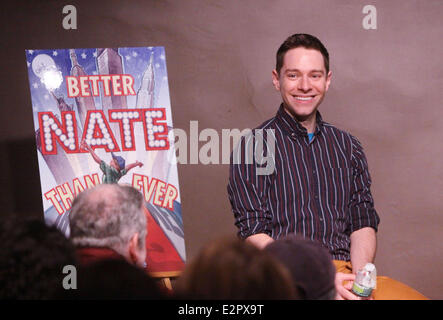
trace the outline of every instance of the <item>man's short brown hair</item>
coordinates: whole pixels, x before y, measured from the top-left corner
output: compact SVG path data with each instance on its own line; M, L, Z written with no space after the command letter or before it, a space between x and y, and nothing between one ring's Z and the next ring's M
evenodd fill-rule
M280 71L283 65L284 57L287 51L295 48L302 47L308 49L313 49L319 51L323 55L326 74L329 72L329 54L327 50L320 40L314 36L307 34L294 34L286 39L283 43L279 48L276 55L276 70L279 75Z

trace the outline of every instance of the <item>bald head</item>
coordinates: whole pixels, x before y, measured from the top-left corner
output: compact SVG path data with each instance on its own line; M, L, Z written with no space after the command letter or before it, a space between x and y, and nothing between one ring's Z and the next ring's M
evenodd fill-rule
M71 239L75 245L83 247L106 247L114 250L126 257L128 256L128 246L136 233L139 239L138 244L139 249L145 251L145 240L147 227L146 217L143 210L143 196L135 189L131 187L117 184L101 184L91 189L85 190L78 195L73 202L71 210L69 214L70 228L70 235Z

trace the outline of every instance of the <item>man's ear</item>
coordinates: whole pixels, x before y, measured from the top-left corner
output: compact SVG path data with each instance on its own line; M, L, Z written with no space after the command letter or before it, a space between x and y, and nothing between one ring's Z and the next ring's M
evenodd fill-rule
M130 240L129 247L129 257L130 261L134 264L137 264L139 259L138 254L138 248L139 238L139 234L136 232L132 237Z
M279 75L275 68L272 72L272 80L273 84L277 91L280 91L280 86Z
M332 71L329 71L326 77L326 92L329 88L332 77Z

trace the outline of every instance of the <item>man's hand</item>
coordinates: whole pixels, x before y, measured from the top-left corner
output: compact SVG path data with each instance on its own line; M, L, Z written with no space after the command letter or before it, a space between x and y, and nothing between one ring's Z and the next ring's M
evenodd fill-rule
M256 234L249 236L250 237L246 238L246 241L254 245L260 249L262 249L268 245L270 243L274 241L274 239L268 235L264 233L258 233L260 234Z
M83 139L80 145L80 148L88 151L92 156L94 160L97 164L101 164L101 158L97 156L91 147L87 144L85 139Z
M137 165L135 166L142 167L144 164L138 161L137 160L135 164Z
M353 282L355 279L355 275L353 274L348 274L340 272L337 272L336 275L335 279L336 295L336 300L357 300L361 299L350 291L352 288Z
M91 149L89 145L87 144L85 139L84 138L81 142L81 146L80 144L81 149L84 149L89 151Z
M336 275L335 279L336 295L336 300L362 300L362 298L354 294L351 290L353 285L353 281L355 280L355 275L353 274L348 274L340 272L337 272ZM364 299L369 300L373 300L372 296L368 298L364 298Z

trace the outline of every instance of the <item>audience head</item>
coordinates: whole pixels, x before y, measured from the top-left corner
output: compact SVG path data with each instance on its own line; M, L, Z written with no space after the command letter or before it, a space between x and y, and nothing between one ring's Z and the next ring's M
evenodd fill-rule
M187 265L182 275L177 282L177 292L180 297L192 299L258 299L297 299L291 280L289 272L282 264L266 252L257 248L251 244L235 238L222 238L209 244L203 248L191 263Z
M0 238L1 242L0 253L0 299L52 299L55 293L63 284L63 267L67 265L75 265L75 248L65 236L55 227L48 227L41 219L17 217L12 216L7 219L3 218L0 222Z
M292 235L275 241L268 245L264 250L280 260L288 269L291 272L294 285L300 293L302 299L313 300L333 300L335 297L335 277L336 271L329 253L327 249L323 247L318 243Z
M141 266L144 264L146 257L146 250L145 241L147 230L147 222L143 207L144 207L144 200L142 195L135 189L129 186L114 184L102 184L90 189L86 190L80 193L74 200L69 214L70 226L70 237L73 243L78 247L91 247L108 248L113 250L124 257L131 263Z

